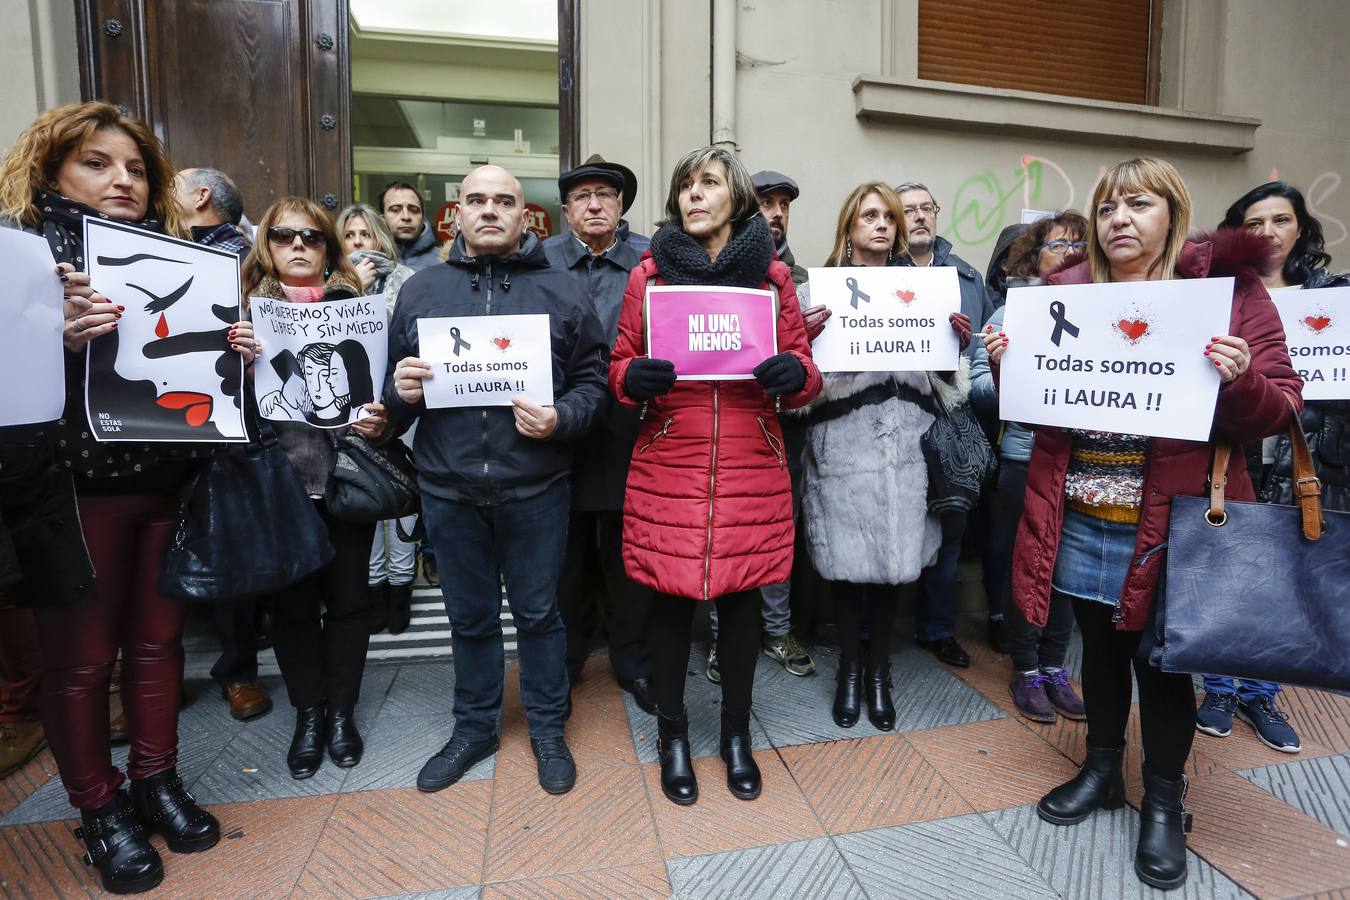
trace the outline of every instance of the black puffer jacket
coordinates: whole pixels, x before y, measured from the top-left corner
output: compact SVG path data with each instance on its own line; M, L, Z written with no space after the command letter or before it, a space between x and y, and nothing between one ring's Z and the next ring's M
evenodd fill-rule
M462 237L457 237L445 265L419 271L402 286L390 331L389 360L384 396L394 430L400 434L420 418L413 445L422 489L437 497L474 505L492 505L533 496L570 472L573 460L572 442L589 431L606 397L609 348L594 308L565 271L550 267L541 242L531 232L519 250L504 258L468 256ZM511 407L427 409L423 400L409 406L398 397L392 376L398 360L418 356L418 318L538 314L550 315L554 395L558 421L552 436L540 442L517 433Z
M1307 401L1300 418L1307 437L1312 458L1323 487L1322 501L1325 508L1350 512L1350 400ZM1292 450L1288 434L1278 438L1274 454L1274 463L1260 491L1260 500L1291 505L1294 501L1292 466ZM1325 270L1318 270L1303 284L1303 289L1350 286L1350 274L1329 275Z

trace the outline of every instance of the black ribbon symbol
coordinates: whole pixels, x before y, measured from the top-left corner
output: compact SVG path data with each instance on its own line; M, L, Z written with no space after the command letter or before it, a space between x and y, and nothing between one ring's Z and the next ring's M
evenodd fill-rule
M851 290L852 294L850 301L852 307L856 310L860 299L865 302L870 302L870 296L859 289L856 278L849 276L846 280L846 286Z
M455 356L459 356L461 347L467 350L472 348L470 343L462 339L459 327L451 327L449 330L450 334L454 341L453 352Z
M1065 307L1063 301L1054 301L1049 305L1050 312L1055 324L1051 339L1056 346L1060 345L1062 334L1067 331L1071 337L1079 337L1079 327L1068 321L1065 315Z

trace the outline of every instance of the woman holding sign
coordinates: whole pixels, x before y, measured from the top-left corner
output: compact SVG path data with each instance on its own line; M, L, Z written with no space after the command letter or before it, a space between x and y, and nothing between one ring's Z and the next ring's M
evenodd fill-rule
M689 804L698 799L683 699L696 601L715 601L719 615L718 653L721 667L723 702L720 748L732 794L746 800L760 795L761 777L751 753L749 715L760 628L760 586L789 579L793 547L792 499L777 410L803 406L820 390L821 377L813 363L789 269L774 259L773 242L748 173L730 152L708 146L685 154L673 172L663 222L625 292L609 376L610 389L624 406L643 408L643 422L633 453L625 494L623 557L630 578L659 592L653 601L648 636L657 706L662 791L673 803ZM776 296L777 353L753 367L753 380L678 381L673 361L646 356L645 299L648 286L657 284L771 290Z
M831 580L841 652L832 715L837 726L850 729L858 722L865 692L868 720L880 731L895 728L896 713L891 694L890 661L899 585L916 581L943 541L939 517L928 514L928 480L920 440L934 420L935 397L949 410L965 402L970 389L968 363L963 355L956 372L882 372L825 374L823 390L809 407L803 477L803 519L814 565L823 577ZM895 190L883 182L868 182L854 188L840 210L833 249L825 266L888 266L908 252L902 204ZM963 351L971 339L969 319L955 312L949 320Z
M1058 826L1079 823L1098 808L1117 809L1125 803L1123 768L1126 730L1131 708L1131 665L1138 688L1143 748L1143 797L1135 869L1141 881L1164 890L1180 886L1186 877L1185 767L1193 742L1195 701L1190 675L1164 673L1137 656L1164 562L1172 496L1205 494L1212 453L1208 443L1042 427L1037 429L1022 519L1015 547L1013 596L1032 625L1044 627L1055 594L1068 595L1083 636L1082 682L1088 725L1086 759L1077 777L1051 791L1037 804L1040 817ZM1235 276L1235 286L1229 332L1194 350L1213 364L1221 382L1212 427L1213 440L1245 445L1287 427L1294 408L1301 405L1300 382L1291 365L1277 312L1260 280L1269 260L1269 246L1261 239L1228 229L1187 241L1192 202L1177 170L1164 160L1141 158L1116 164L1104 174L1093 193L1087 238L1088 259L1048 277L1051 285ZM1237 453L1227 470L1227 496L1240 500L1254 499L1251 479ZM1012 335L989 328L983 338L995 376Z
M325 747L337 767L357 766L365 745L354 718L369 643L367 569L375 525L339 520L327 512L322 501L336 460L336 437L346 429L314 427L303 421L271 421L279 442L301 477L326 526L336 554L322 569L275 593L273 636L277 659L297 720L286 762L294 779L310 778L320 767ZM319 303L361 296L359 277L343 251L334 225L319 206L306 198L286 197L267 208L259 222L259 237L242 268L245 307L254 297L299 303ZM369 415L348 426L371 441L379 438L385 430L384 406L375 402L363 405ZM356 396L356 366L344 380L351 395ZM338 355L335 348L328 351L328 367ZM324 399L334 391L329 384Z
M82 820L81 836L107 890L120 893L147 891L162 880L164 867L145 830L161 833L173 852L205 851L219 841L218 821L194 802L176 771L183 654L181 638L186 607L159 594L155 587L161 561L178 524L178 490L198 471L197 452L176 444L100 443L92 437L84 402L85 353L93 340L113 340L124 308L109 302L89 281L84 243L85 218L126 223L152 234L183 235L172 166L148 125L101 101L62 106L41 114L19 138L0 167L0 216L46 239L64 288L67 401L64 416L51 430L62 476L52 485L50 460L31 470L32 484L53 486L65 546L60 554L38 560L60 584L50 593L40 593L36 579L16 601L35 606L43 667L43 724L64 785ZM110 762L109 684L119 649L122 655L122 696L130 730L130 797L121 789L123 774ZM248 357L253 346L249 323L235 323L230 332L233 348ZM67 520L72 475L83 528ZM89 560L97 573L96 591L89 590ZM134 256L118 264L156 265Z

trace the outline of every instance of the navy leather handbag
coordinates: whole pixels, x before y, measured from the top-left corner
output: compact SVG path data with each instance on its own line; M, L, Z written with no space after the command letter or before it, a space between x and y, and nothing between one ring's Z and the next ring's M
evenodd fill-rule
M1350 693L1350 512L1321 510L1320 485L1297 415L1291 427L1296 506L1224 500L1224 483L1231 447L1217 446L1208 498L1177 496L1172 500L1165 585L1160 586L1156 614L1156 640L1152 658L1164 671L1224 675Z

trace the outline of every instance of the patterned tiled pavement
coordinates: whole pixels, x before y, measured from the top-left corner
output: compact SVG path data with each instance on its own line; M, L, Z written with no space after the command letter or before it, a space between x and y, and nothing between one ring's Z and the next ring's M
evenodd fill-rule
M1008 661L965 636L975 662L969 670L949 670L913 647L899 649L893 660L898 730L836 729L829 717L835 655L817 647L818 675L796 679L761 657L757 674L753 739L765 789L756 802L737 801L724 789L716 745L718 691L702 677L705 659L697 650L690 660L689 698L700 795L697 805L678 808L661 797L652 722L619 690L603 657L593 658L576 690L568 736L581 772L575 790L557 798L537 787L513 667L505 701L501 752L447 791L425 796L413 787L417 769L451 731L451 667L443 662L370 667L358 713L370 748L361 766L348 771L327 766L309 781L291 781L283 759L293 720L284 707L253 723L235 723L204 683L190 683L191 701L182 714L182 775L221 820L225 839L210 853L182 856L165 853L166 880L152 896L519 898L583 897L872 898L908 897L1009 898L1162 896L1137 882L1131 864L1138 817L1134 807L1098 814L1074 828L1056 828L1038 820L1032 804L1045 790L1072 774L1083 750L1081 724L1035 725L1014 715L1007 695ZM1350 698L1291 688L1280 702L1305 740L1302 755L1268 751L1241 723L1227 740L1197 736L1188 805L1195 815L1190 874L1181 897L1309 897L1350 900ZM96 896L99 889L71 833L72 815L47 752L0 784L0 898ZM1129 766L1138 767L1136 721Z

